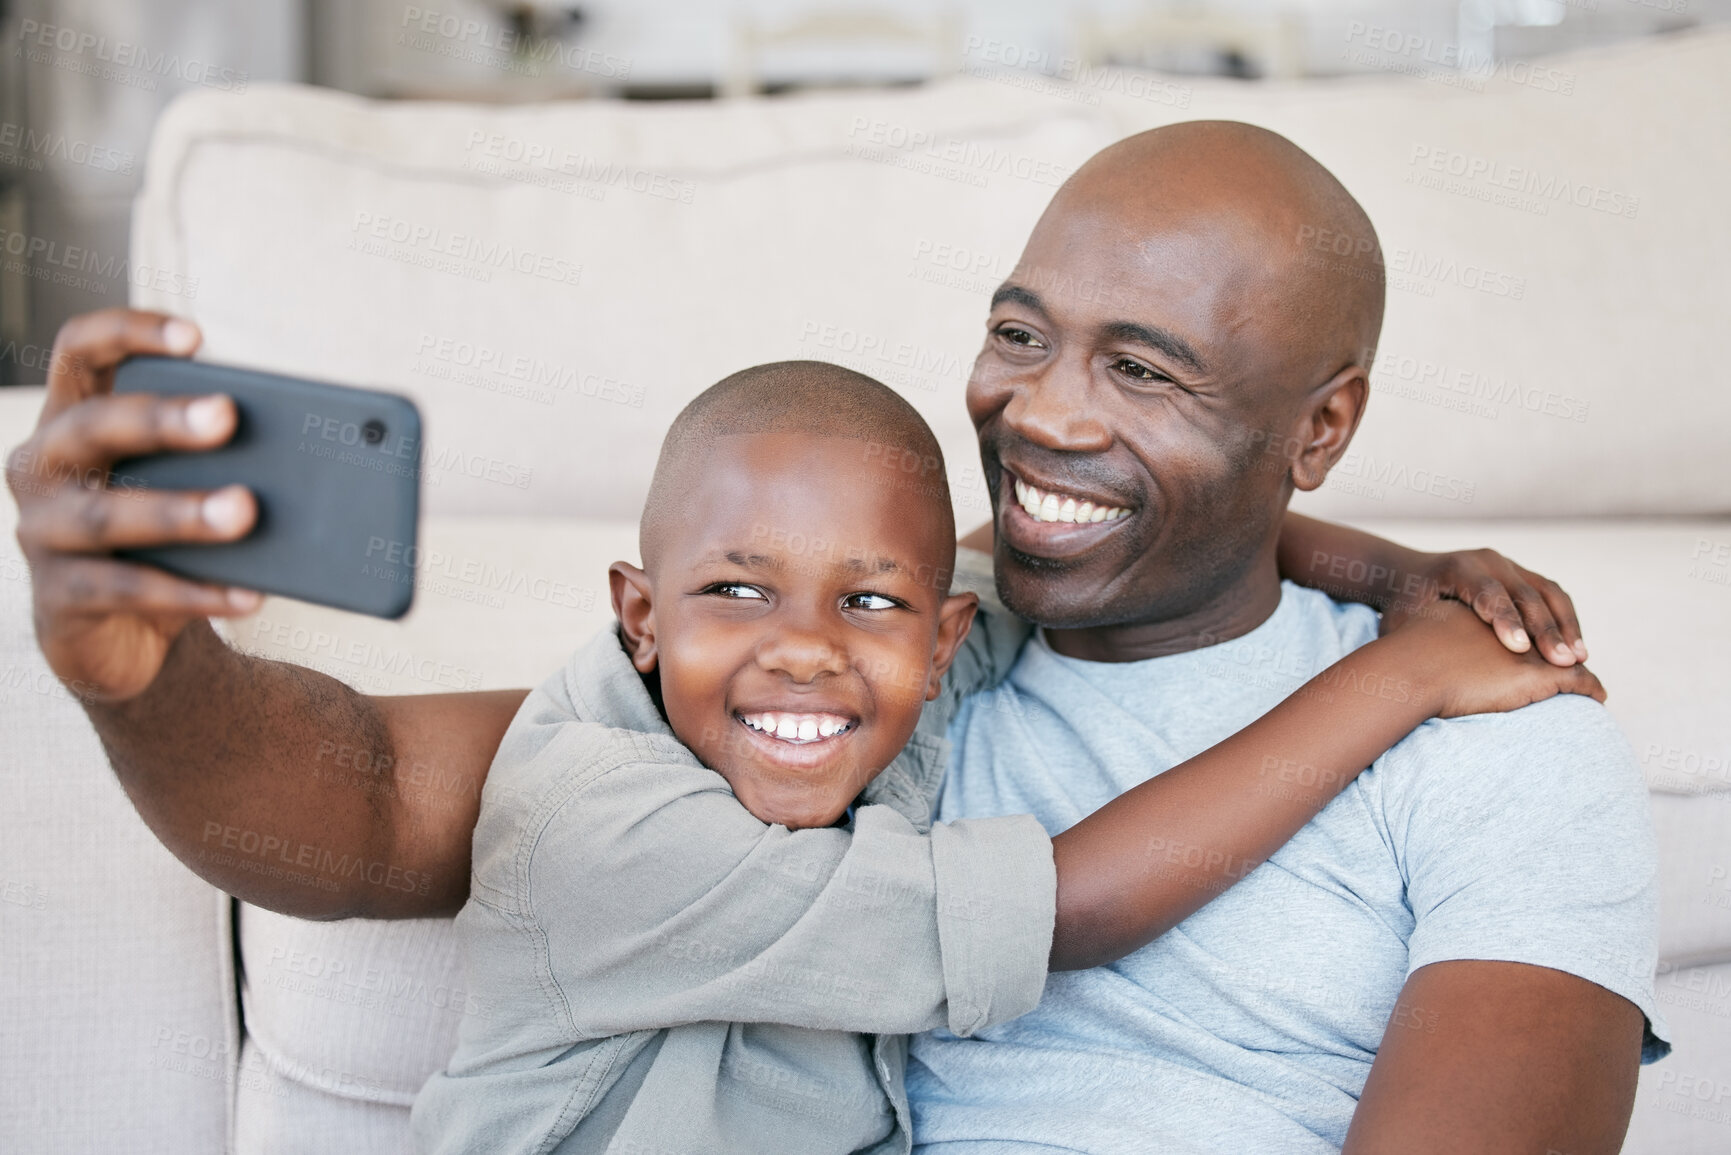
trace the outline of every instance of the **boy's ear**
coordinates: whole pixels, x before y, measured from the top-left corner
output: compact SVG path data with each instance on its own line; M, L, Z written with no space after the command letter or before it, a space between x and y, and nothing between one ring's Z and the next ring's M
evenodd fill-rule
M1346 367L1313 392L1294 441L1295 451L1290 455L1290 476L1297 491L1311 491L1323 485L1328 473L1344 454L1363 414L1369 387L1367 369L1355 363Z
M940 693L942 680L970 630L977 612L978 596L968 592L946 596L940 609L937 640L925 695L927 701L934 700Z
M634 666L641 673L646 674L656 669L658 654L655 633L652 587L645 571L620 560L609 567L609 580L612 604Z

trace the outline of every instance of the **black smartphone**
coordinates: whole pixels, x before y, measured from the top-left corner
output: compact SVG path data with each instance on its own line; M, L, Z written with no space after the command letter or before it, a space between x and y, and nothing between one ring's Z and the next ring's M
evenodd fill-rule
M398 618L410 608L414 590L422 428L417 406L402 396L175 358L135 356L116 370L114 392L173 396L227 394L235 403L239 422L231 441L211 451L165 453L117 461L111 470L111 486L201 490L242 483L256 496L260 516L249 534L236 542L141 548L120 553L187 578L243 587L385 618Z

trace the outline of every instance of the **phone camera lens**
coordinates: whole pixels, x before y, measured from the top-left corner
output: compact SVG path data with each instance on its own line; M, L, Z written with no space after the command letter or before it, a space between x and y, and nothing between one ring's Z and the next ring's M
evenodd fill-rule
M386 431L382 422L376 419L370 419L363 424L361 432L366 443L370 445L377 445L384 439Z

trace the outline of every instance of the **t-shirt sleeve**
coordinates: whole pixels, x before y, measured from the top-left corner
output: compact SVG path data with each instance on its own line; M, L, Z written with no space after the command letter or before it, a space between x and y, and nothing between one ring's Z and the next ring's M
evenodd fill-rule
M1055 908L1055 875L1048 836L1030 816L962 822L919 833L897 810L876 804L858 808L852 828L791 830L759 821L737 802L722 778L701 767L619 758L562 800L553 798L532 824L523 855L521 916L533 923L547 973L580 1033L599 1036L697 1021L773 1022L831 1030L902 1034L941 1026L965 1035L1024 1013L1037 1003L1044 984Z
M1668 1029L1656 1007L1653 982L1658 947L1658 854L1642 777L1624 735L1601 705L1582 696L1562 695L1518 711L1428 722L1378 762L1385 822L1400 863L1415 924L1409 944L1408 972L1446 960L1496 960L1542 966L1578 975L1638 1005L1648 1020L1642 1059L1652 1061L1669 1052Z

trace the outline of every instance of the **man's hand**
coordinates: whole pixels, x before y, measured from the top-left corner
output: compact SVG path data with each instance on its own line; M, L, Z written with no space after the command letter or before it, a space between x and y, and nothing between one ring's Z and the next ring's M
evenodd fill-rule
M1529 651L1536 639L1538 653L1556 667L1587 661L1588 653L1572 600L1557 583L1523 567L1490 548L1431 554L1415 554L1412 571L1421 577L1415 593L1397 598L1383 609L1383 633L1407 619L1426 612L1440 600L1451 599L1469 605L1480 620L1490 625L1506 648L1519 654Z
M154 313L113 309L74 318L62 328L55 343L44 409L33 435L9 455L5 474L20 511L17 535L32 572L35 624L41 648L55 674L82 699L123 700L140 694L156 677L172 644L189 623L206 617L245 614L260 604L256 593L187 581L151 567L112 558L113 550L151 545L232 540L249 532L257 513L251 494L240 485L209 492L165 492L109 488L110 466L118 459L169 450L210 449L225 443L235 430L236 414L229 398L161 399L147 395L112 396L114 369L134 354L185 356L197 348L201 335L191 322Z
M514 690L372 699L313 669L254 658L226 647L204 618L247 613L260 601L254 593L191 582L111 556L113 550L155 544L230 540L245 535L257 515L251 495L238 485L203 494L111 488L110 465L118 459L160 451L211 449L232 436L236 414L228 398L170 399L112 394L114 368L130 354L186 355L200 343L195 326L158 314L111 309L68 321L56 342L46 403L36 431L7 460L7 479L20 508L19 538L31 567L37 636L50 665L86 710L123 788L154 833L189 868L225 891L274 911L311 918L426 917L456 913L468 895L470 853L482 786L498 744L525 694Z

